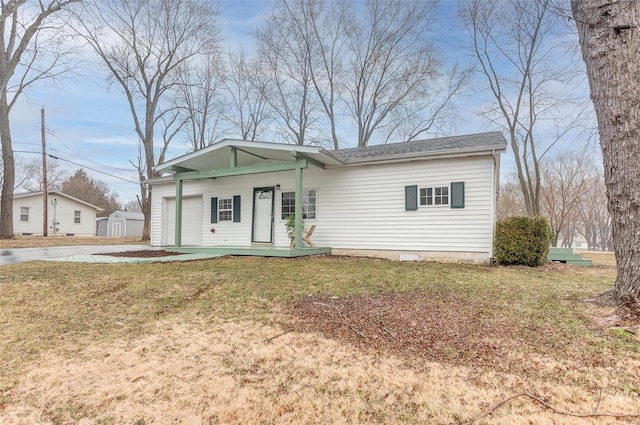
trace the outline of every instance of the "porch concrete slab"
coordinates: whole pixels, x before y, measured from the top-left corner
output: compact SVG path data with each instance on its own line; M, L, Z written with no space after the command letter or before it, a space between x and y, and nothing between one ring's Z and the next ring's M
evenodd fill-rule
M67 246L47 247L25 248L9 248L0 250L0 266L25 262L59 258L80 255L86 255L117 252L146 250L153 249L146 245L84 245L82 246Z
M189 261L214 258L223 256L220 254L181 254L177 255L160 257L146 257L142 258L130 257L117 257L105 255L76 255L72 256L48 259L44 261L72 262L81 263L115 264L132 264L151 263L164 262L185 261Z

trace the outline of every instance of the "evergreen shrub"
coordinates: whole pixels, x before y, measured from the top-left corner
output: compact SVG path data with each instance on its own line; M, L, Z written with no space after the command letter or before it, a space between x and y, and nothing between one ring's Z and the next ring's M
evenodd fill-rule
M514 216L497 221L494 248L494 255L499 264L504 265L524 265L532 267L543 265L546 260L552 238L552 231L546 218L540 217Z

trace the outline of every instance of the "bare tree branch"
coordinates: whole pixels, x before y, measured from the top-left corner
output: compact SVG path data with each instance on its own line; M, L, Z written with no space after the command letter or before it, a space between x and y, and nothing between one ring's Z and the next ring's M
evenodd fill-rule
M2 4L0 15L0 133L2 151L3 171L2 192L0 196L0 238L13 238L13 192L15 184L15 167L9 117L9 113L26 88L38 81L59 76L69 67L69 62L65 60L69 52L58 43L64 33L54 21L65 8L81 0L60 0L38 1L37 5L26 0L14 0Z
M126 95L134 126L140 141L143 164L139 164L141 180L157 177L154 171L157 159L163 159L169 143L184 123L172 115L165 119L164 115L170 111L172 107L161 105L170 101L169 94L180 87L179 70L195 60L197 55L216 52L218 48L217 11L211 2L203 0L94 0L89 2L85 11L77 20L77 31L93 49L107 70L112 81L116 82ZM145 216L143 239L149 239L150 199L148 189L141 184L142 210ZM157 125L161 126L163 141L157 158L154 142L154 137Z
M467 0L461 5L460 16L470 37L469 50L476 60L480 74L485 81L485 86L494 100L479 112L488 120L504 128L514 156L518 178L525 202L527 214L534 215L541 214L540 201L541 179L540 162L555 144L570 135L574 135L585 115L573 116L567 112L575 101L575 96L568 88L579 74L575 63L563 53L562 48L555 40L560 36L559 29L564 27L558 16L548 10L549 0L510 0L506 1L490 0ZM548 123L553 123L555 135L549 135Z

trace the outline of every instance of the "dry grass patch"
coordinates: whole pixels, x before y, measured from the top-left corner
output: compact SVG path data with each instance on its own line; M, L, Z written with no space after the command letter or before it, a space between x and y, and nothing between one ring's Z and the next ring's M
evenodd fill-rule
M591 260L592 264L596 265L614 267L616 266L616 261L614 252L590 251L575 251L581 254L583 258Z
M211 323L171 320L158 322L155 330L134 340L123 339L87 347L72 356L45 356L8 393L10 401L0 413L3 423L136 423L155 424L174 423L197 424L224 423L305 423L350 424L461 423L480 414L508 394L523 391L540 394L561 409L588 412L598 405L601 413L627 411L631 408L640 409L638 400L608 389L606 380L601 381L602 393L588 389L524 378L517 375L425 361L418 372L396 358L364 353L354 347L307 333L284 333L282 328L249 321ZM515 401L483 423L506 424L554 423L577 424L608 422L580 418L560 417L532 403Z
M88 245L108 245L133 244L148 245L148 241L141 241L139 237L135 238L117 238L97 237L61 236L51 236L47 237L37 236L24 236L16 235L14 239L0 239L0 249L23 248L44 247L65 246Z
M612 287L616 270L557 265L538 269L393 262L379 260L324 257L293 259L263 258L223 258L186 263L121 265L34 262L2 267L0 280L0 423L164 424L173 423L460 423L477 416L504 398L519 392L536 393L560 409L578 412L640 412L640 344L632 339L618 337L597 326L592 317L607 314L606 308L580 302ZM479 423L612 423L612 418L598 420L560 417L529 401L518 398ZM397 345L380 324L401 340L406 345Z

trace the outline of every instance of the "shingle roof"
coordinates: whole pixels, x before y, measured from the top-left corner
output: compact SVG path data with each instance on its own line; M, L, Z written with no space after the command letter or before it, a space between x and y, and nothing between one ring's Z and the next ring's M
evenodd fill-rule
M142 212L132 211L125 211L120 210L113 212L122 215L125 219L130 220L144 220L144 215Z
M100 207L72 196L59 191L51 190L47 192L48 196L61 196L74 201L85 205L92 208L96 209L97 212L101 212L105 210ZM34 192L14 193L13 198L16 199L29 197L36 196L43 196L43 191L37 191L39 192Z
M501 132L488 132L482 133L447 137L412 141L380 145L375 145L362 148L352 148L340 149L332 152L347 162L360 162L360 161L388 159L400 156L407 156L424 154L427 155L437 155L458 152L472 152L482 150L502 150L506 148L506 140Z

